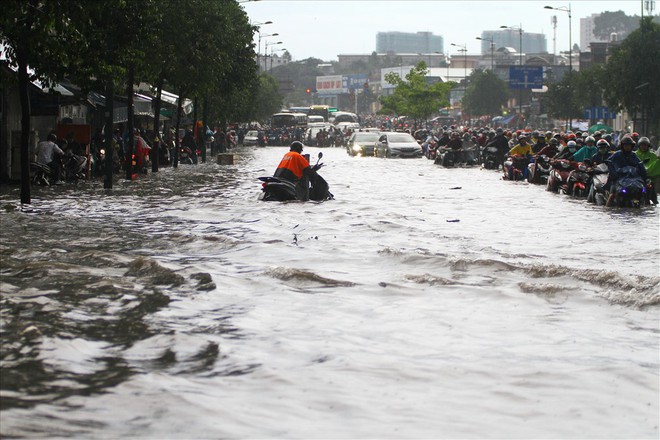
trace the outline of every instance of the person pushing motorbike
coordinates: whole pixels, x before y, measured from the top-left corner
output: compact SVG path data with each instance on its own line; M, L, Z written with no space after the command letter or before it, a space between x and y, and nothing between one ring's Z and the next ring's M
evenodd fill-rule
M287 180L296 184L297 197L302 200L307 199L308 182L309 177L316 172L311 167L308 160L302 155L303 145L300 141L293 141L290 146L290 151L286 153L280 162L274 174L274 177Z

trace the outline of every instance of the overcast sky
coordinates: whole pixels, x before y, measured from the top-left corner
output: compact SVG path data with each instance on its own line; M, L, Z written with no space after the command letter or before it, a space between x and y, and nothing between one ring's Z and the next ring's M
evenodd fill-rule
M376 48L376 33L392 31L412 32L429 31L444 38L444 51L454 55L458 51L450 43L466 45L469 54L480 54L480 41L475 39L484 30L498 30L500 26L522 26L523 31L546 34L548 52L553 51L553 30L550 17L557 15L556 43L558 52L567 50L569 45L568 12L543 9L545 5L567 9L570 2L545 0L478 0L424 0L261 0L241 3L253 23L274 22L261 27L261 54L283 48L289 49L294 61L314 57L327 61L337 60L337 54L355 54L372 53ZM623 11L628 15L640 15L642 11L642 0L599 1L595 0L575 0L570 3L572 14L572 43L580 44L580 18L605 11ZM278 36L264 37L277 32ZM270 44L282 41L280 45Z

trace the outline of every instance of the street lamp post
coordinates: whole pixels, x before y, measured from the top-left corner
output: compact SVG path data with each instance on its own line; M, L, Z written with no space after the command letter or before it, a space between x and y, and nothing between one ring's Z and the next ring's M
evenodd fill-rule
M464 63L464 85L466 88L467 84L467 49L465 44L463 45L456 44L451 42L451 46L459 47L458 51L463 53Z
M572 90L571 82L572 78L572 68L573 70L572 61L572 51L573 53L572 40L571 7L569 2L568 7L560 7L544 6L545 9L555 10L567 12L568 16L569 26L569 80L568 85L569 95L571 98L569 101L569 111L568 109L569 117L569 129L572 130L572 115L571 110Z
M272 24L272 21L268 21L264 22L260 22L251 24L256 27L256 31L258 35L258 43L257 60L257 64L260 70L261 66L260 61L260 49L261 41L262 37L265 38L269 36L278 35L277 33L268 35L262 36L260 32L260 26L271 24Z
M523 33L522 24L518 27L514 26L499 26L503 29L518 30L519 36L519 64L522 68L523 64L522 38ZM519 88L519 118L523 117L522 110L522 88ZM520 119L517 121L520 127Z
M269 37L278 36L279 36L279 33L271 33L273 34L268 34L263 36L264 39ZM260 51L260 42L262 37L260 34L258 50ZM264 65L264 71L268 69L267 68L265 64ZM266 48L265 55L267 58L267 50ZM261 68L261 67L260 63L258 64L259 68L260 70ZM258 61L259 62L259 58Z
M271 47L270 58L270 65L269 72L272 72L273 66L273 54L276 52L282 52L287 50L284 48L276 50L273 50Z
M268 54L268 47L271 46L282 44L284 43L281 41L277 41L279 42L271 42L273 43L266 42L265 45L265 52L267 58ZM264 64L264 71L268 70L267 69L267 59L266 62ZM271 51L272 53L272 48Z
M491 71L494 71L494 50L495 44L493 39L484 38L480 37L476 37L477 40L481 40L490 42L491 56Z

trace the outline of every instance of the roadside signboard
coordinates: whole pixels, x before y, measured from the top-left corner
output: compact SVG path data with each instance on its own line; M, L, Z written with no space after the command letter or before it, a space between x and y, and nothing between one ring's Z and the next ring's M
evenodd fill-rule
M510 66L509 73L509 84L511 89L540 89L543 85L543 66Z
M364 88L364 84L368 82L368 74L353 74L351 75L347 75L343 76L344 89L352 90Z
M609 108L605 106L599 106L593 107L585 108L583 118L593 120L606 119L613 119L617 116L615 112L611 112Z

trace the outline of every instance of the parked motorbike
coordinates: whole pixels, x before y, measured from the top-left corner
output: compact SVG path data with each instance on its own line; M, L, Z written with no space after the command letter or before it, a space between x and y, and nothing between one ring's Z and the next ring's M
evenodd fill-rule
M547 184L551 169L550 158L545 155L540 156L535 156L532 162L528 166L528 174L527 179L529 183L538 184Z
M560 159L552 161L552 169L549 176L546 190L552 192L557 192L560 190L565 194L569 194L568 178L570 174L575 168L575 163L565 159Z
M259 197L259 200L268 201L285 201L298 200L303 201L307 200L322 201L334 199L333 195L329 190L329 185L318 173L319 169L325 165L319 161L323 156L323 152L319 152L317 163L311 168L316 172L309 176L309 178L304 178L304 184L307 188L306 195L301 197L296 183L283 179L272 176L261 177L257 178L262 182L262 192Z
M503 171L503 180L509 180L518 181L525 180L527 173L527 168L529 164L530 159L525 156L515 155L510 157L504 162Z

